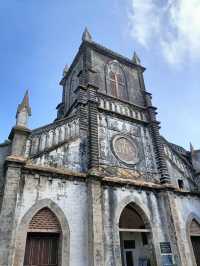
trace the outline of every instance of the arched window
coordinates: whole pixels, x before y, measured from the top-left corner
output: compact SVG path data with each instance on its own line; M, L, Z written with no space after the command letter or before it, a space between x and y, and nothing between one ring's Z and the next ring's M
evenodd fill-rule
M125 76L123 70L117 61L113 61L107 65L107 90L109 94L113 96L124 100L128 100L128 98L126 82Z
M78 74L76 70L74 70L71 76L69 87L69 94L68 99L69 103L69 107L71 107L71 106L75 100L76 98L75 90L77 89L79 83L79 79Z
M38 266L42 265L49 266L59 266L59 248L60 244L61 228L59 222L54 214L49 208L45 207L38 211L32 219L29 225L26 242L26 245L24 261L24 266L33 266L31 265Z
M122 212L120 218L119 223L120 241L121 245L122 265L126 266L141 265L146 265L148 266L153 265L152 262L153 260L151 252L149 252L151 244L151 231L149 227L148 222L144 216L135 207L135 205L131 203L126 206Z
M200 224L195 220L197 219L193 219L190 225L190 236L191 240L194 253L196 261L196 265L200 265Z

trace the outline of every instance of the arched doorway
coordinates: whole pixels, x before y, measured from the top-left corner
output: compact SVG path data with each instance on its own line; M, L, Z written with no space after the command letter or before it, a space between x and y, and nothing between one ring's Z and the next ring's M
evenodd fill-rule
M44 266L42 265L49 266L60 266L59 257L59 252L61 233L61 228L56 216L48 207L44 207L35 214L29 224L26 241L26 244L24 260L24 266Z
M196 262L196 264L197 266L200 265L200 225L196 219L193 219L191 223L190 224L190 237L192 244L194 254Z
M151 260L152 262L151 253L152 255L151 248L151 232L150 227L148 222L141 211L133 203L129 203L124 209L121 214L119 223L120 241L121 246L122 266L151 266Z

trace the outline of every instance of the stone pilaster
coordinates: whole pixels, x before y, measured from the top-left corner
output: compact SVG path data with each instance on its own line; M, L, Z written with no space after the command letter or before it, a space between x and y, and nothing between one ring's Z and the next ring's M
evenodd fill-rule
M187 262L186 263L186 259L184 256L184 243L183 245L180 235L181 237L181 231L180 224L178 220L177 208L176 207L175 196L174 194L169 192L170 191L166 191L162 194L164 195L165 205L165 210L167 214L167 223L169 235L171 241L172 251L174 256L175 264L175 265L180 266L186 266Z
M104 256L103 235L103 227L102 206L102 193L101 182L93 177L89 177L88 180L88 218L89 246L89 265L92 266L104 266Z
M31 131L26 127L28 122L28 115L30 115L30 109L28 101L28 96L27 92L21 104L19 105L16 117L17 122L15 127L11 131L9 138L12 142L11 150L11 154L6 158L5 169L5 184L3 194L3 198L1 211L0 216L0 266L11 266L14 249L14 238L16 226L16 208L18 196L20 195L21 174L21 170L25 162L24 154L26 142L28 137Z
M156 108L152 106L151 101L151 94L145 92L146 96L147 110L149 116L150 130L153 142L155 154L155 156L158 168L159 171L161 176L160 181L162 183L170 183L170 179L166 163L164 156L164 149L163 145L159 131L160 127L159 128L159 123L156 118Z
M15 156L22 157L24 156L25 148L26 141L30 133L30 130L28 128L20 126L17 126L13 127L9 136L9 138L12 142L12 144L11 155Z
M96 93L96 89L92 87L90 87L88 88L89 98L89 103L88 101L89 107L89 169L100 166L99 165L99 158L98 139L98 117L97 119L98 111L98 103Z
M15 214L18 194L20 190L21 169L23 161L17 161L7 161L6 181L5 186L1 212L0 217L0 266L11 266L12 257L14 250L14 245L15 219Z

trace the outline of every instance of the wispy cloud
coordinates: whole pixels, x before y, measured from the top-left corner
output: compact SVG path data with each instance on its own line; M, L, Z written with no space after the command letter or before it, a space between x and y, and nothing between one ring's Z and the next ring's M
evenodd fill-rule
M145 47L151 47L151 44L158 45L168 63L175 64L180 64L185 60L196 59L200 59L200 0L131 0L131 7L129 15L130 31L131 36L138 42Z

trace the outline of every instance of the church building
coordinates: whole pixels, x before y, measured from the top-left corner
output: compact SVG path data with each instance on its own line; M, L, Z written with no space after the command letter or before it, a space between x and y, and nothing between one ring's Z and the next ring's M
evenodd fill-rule
M187 150L166 140L160 133L160 124L156 117L157 109L152 104L152 95L146 91L143 76L145 69L136 53L130 59L108 49L93 41L87 28L83 33L81 45L70 67L65 67L60 84L63 88L62 100L57 106L57 116L53 122L35 129L29 129L28 122L31 112L28 91L16 110L16 121L6 141L0 145L0 266L173 266L200 266L200 151L191 147Z

